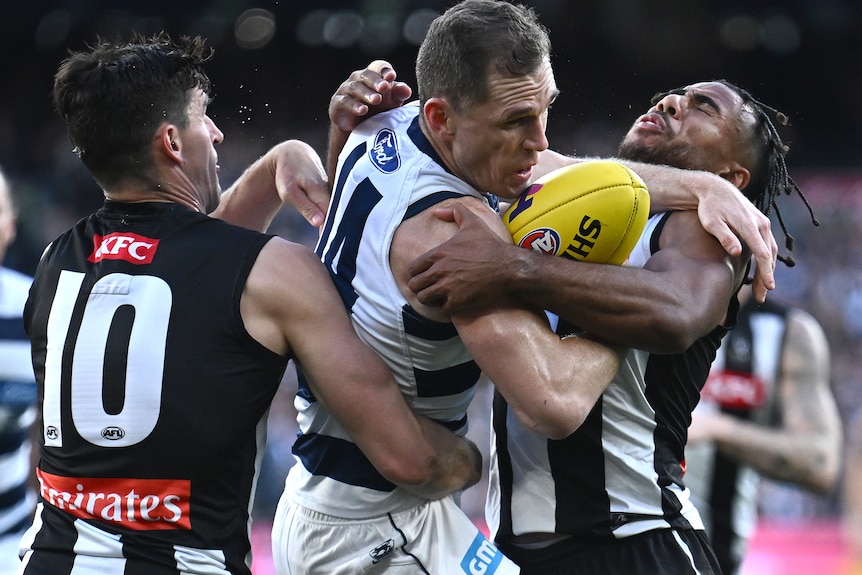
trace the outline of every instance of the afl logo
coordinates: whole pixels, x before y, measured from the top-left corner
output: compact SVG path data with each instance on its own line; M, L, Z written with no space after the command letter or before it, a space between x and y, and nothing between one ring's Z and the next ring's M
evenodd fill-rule
M49 439L55 439L59 438L59 431L57 427L53 426L48 426L46 429L46 437Z
M522 238L518 244L521 247L534 250L549 255L556 255L561 244L559 235L556 230L549 228L539 228L528 233Z
M398 153L396 137L394 132L387 128L382 130L376 135L373 148L368 152L373 165L382 172L387 174L395 172L400 166L400 158Z
M101 435L104 439L111 440L117 440L121 439L125 436L125 432L122 428L114 426L110 426L105 428L101 431Z
M369 553L373 564L376 564L389 555L394 551L395 547L394 541L392 539L388 539L374 548Z

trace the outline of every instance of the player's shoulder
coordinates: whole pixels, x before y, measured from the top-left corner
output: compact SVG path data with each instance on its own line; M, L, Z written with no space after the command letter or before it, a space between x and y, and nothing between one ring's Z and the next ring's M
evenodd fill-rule
M406 104L405 105L378 113L361 122L354 131L353 133L366 138L370 134L380 134L381 130L388 131L394 136L395 132L403 130L410 125L419 113L419 109L418 105Z
M289 293L291 298L315 291L320 283L331 281L325 267L315 252L307 246L276 236L267 241L260 252L249 276L249 282L255 282L259 285L266 285L266 293L273 296L277 293Z
M447 240L459 230L460 222L449 216L449 212L456 206L462 206L478 217L493 230L504 237L509 237L498 213L491 207L486 199L470 195L452 195L432 204L400 224L398 234L402 238L408 236L417 239L421 239L417 256Z
M666 249L671 247L682 248L688 250L698 251L704 254L712 252L718 255L727 255L719 241L704 228L695 210L678 210L666 212L665 218L660 227L658 240L660 249Z
M273 265L283 267L288 269L292 266L306 266L311 265L312 267L323 266L318 257L312 249L305 245L300 243L291 241L278 236L272 236L265 243L258 258L259 261L269 265Z

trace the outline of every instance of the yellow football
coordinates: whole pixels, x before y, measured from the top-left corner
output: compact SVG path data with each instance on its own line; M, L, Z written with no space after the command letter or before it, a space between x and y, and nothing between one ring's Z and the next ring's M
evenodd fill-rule
M625 262L643 232L649 213L649 197L647 187L638 175L621 163L605 160L591 160L567 166L549 173L537 180L505 212L503 219L517 245L545 253L582 261L620 265Z

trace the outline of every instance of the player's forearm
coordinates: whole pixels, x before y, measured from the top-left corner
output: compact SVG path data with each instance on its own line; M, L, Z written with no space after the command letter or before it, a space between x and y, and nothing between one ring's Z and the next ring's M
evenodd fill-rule
M304 217L312 226L319 227L323 223L330 198L329 186L321 160L316 151L308 144L299 140L288 140L275 146L248 168L237 181L222 197L219 208L213 212L213 216L250 229L265 231L278 211L285 205L290 206Z
M346 132L338 128L335 124L331 124L329 131L326 161L326 172L331 187L335 185L334 179L339 155L345 144L349 136L349 132Z
M813 490L825 492L833 487L838 477L840 465L838 459L832 452L829 439L813 432L797 433L789 433L785 430L769 428L727 416L725 424L720 427L719 435L715 440L721 451L727 456L751 467L764 476L776 480L793 483Z
M471 354L506 401L510 410L526 428L551 439L560 440L569 436L581 426L617 372L625 354L623 348L612 348L587 337L577 335L561 338L552 332L547 324L517 317L509 322L500 322L501 328L496 328L488 322L480 323L474 331L483 334L467 343Z
M554 312L601 340L654 353L675 353L683 351L695 340L720 322L721 317L706 305L691 306L692 294L689 281L693 276L683 270L678 281L666 278L661 282L655 281L657 273L644 269L568 261L513 247L506 253L505 280L508 290L534 306ZM701 295L698 300L712 304L717 299Z
M413 478L405 478L397 483L402 488L415 495L426 499L435 500L465 489L477 483L481 479L482 457L476 445L468 439L456 436L441 425L423 417L418 417L423 437L432 450L414 470L420 470Z
M551 361L544 378L536 381L539 389L535 390L525 389L519 377L506 386L506 390L501 392L506 399L509 407L525 426L550 439L561 440L572 434L583 424L617 372L625 354L623 349L612 349L586 338L574 336L563 340L562 351L556 354L557 361Z
M717 175L701 171L685 170L663 165L642 163L625 160L617 160L635 171L646 183L650 193L650 208L652 213L675 210L696 210L699 203L699 194L711 186L717 186L730 187L729 182L723 180Z
M211 215L232 224L263 232L268 228L272 220L283 205L278 193L275 177L275 158L276 150L274 147L247 168L239 178L222 194L218 209ZM283 148L290 145L287 141L277 145Z
M647 185L650 195L650 207L652 213L675 210L696 210L700 202L700 195L713 186L731 188L731 184L715 174L703 171L687 170L664 165L639 162L615 158L602 158L618 162L630 168L638 174ZM553 170L575 163L594 158L580 158L568 156L549 150L541 153L539 165L535 169L534 179L540 177Z

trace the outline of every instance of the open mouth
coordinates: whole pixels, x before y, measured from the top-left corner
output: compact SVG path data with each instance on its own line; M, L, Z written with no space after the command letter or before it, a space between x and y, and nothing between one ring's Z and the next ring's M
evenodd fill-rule
M661 131L666 127L664 119L658 113L651 113L641 116L637 121L637 127L649 129L656 131Z

